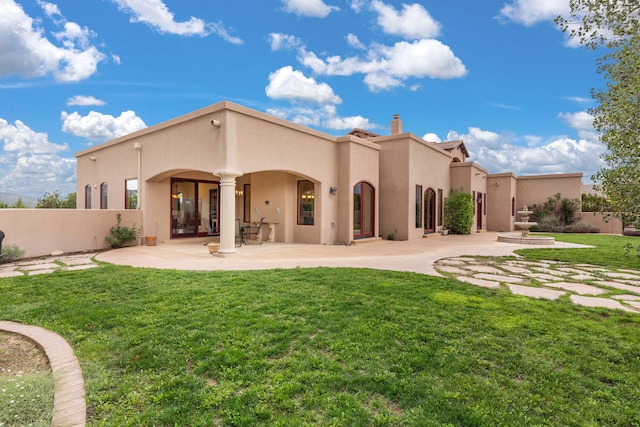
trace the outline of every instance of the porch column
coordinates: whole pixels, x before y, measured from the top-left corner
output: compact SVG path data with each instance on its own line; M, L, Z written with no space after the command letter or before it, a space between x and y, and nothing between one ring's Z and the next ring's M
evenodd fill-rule
M236 178L243 174L239 172L219 171L214 173L221 178L220 182L221 204L220 229L220 247L217 254L224 256L238 253L235 244L235 229L236 205L235 200Z

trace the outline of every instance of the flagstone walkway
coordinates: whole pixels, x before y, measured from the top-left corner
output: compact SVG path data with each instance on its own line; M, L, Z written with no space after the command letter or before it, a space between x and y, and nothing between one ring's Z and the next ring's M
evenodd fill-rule
M44 274L51 273L55 271L65 271L84 270L97 267L99 266L91 259L96 256L95 252L77 255L65 255L34 259L4 264L0 264L0 278L16 277L19 276Z
M555 261L545 261L535 262L520 260L505 260L496 258L452 257L438 260L434 264L434 268L442 274L453 277L462 282L486 288L505 288L514 294L535 298L553 300L568 295L570 300L576 304L591 307L600 307L640 313L640 272L622 269L612 269L585 264L576 265Z

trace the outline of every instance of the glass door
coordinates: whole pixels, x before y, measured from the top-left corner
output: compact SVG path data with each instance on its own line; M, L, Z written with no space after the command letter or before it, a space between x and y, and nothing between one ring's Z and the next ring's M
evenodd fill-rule
M361 182L354 186L354 214L353 218L354 226L353 235L354 239L358 239L368 237L372 237L374 233L374 212L375 194L373 188L369 183Z
M196 202L196 183L193 181L182 181L174 180L171 185L172 191L171 195L172 237L195 236L197 232Z

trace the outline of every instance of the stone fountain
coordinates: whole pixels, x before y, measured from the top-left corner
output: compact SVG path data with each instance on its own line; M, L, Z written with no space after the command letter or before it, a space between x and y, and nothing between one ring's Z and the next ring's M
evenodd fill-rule
M555 243L555 239L551 237L539 236L529 236L529 229L537 224L536 222L528 221L533 211L529 211L528 207L525 205L522 210L516 212L520 215L520 221L515 221L513 224L521 230L519 235L498 235L498 241L502 242L539 245L552 245Z
M528 210L528 206L524 205L522 210L517 212L520 216L520 221L514 222L514 225L519 228L520 228L521 232L521 237L525 238L528 237L529 229L537 224L537 222L530 222L529 219L532 212Z

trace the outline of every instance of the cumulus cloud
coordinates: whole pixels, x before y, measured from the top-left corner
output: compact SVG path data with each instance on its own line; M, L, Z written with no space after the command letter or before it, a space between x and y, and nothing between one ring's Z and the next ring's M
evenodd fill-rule
M563 119L568 126L577 130L580 137L585 139L594 140L598 140L598 136L593 126L594 117L587 112L583 111L582 112L570 113L560 113L559 117Z
M433 133L427 133L423 135L422 139L428 142L441 142L441 140L437 134Z
M338 7L327 5L323 0L282 0L283 7L286 12L301 16L323 18L329 15L333 11L339 10Z
M568 16L570 12L569 0L514 0L512 3L504 5L500 12L500 17L514 22L523 24L527 26L531 26L543 21L553 21L558 15Z
M427 77L432 78L446 79L462 77L468 73L461 60L454 55L450 48L437 40L431 39L423 39L411 42L402 41L390 46L375 44L371 46L365 55L342 58L338 56L330 56L325 59L318 57L315 53L300 49L300 62L304 65L310 67L316 74L348 76L358 73L366 75L364 80L371 91L381 91L402 85L403 81L412 77L419 78Z
M73 135L89 139L91 141L103 141L111 139L137 131L146 127L146 125L142 119L138 117L134 111L129 110L121 113L118 117L91 111L85 116L83 116L76 112L70 114L64 111L60 114L63 122L62 130Z
M291 35L280 33L270 33L268 38L270 42L271 48L272 51L287 50L292 50L297 48L303 46L302 42L298 37Z
M319 127L339 131L347 131L354 128L371 129L379 128L380 126L372 122L368 119L359 115L342 117L338 115L337 108L332 105L327 105L320 108L313 108L298 106L287 108L274 108L266 110L268 113L277 117L302 125L312 127Z
M417 3L411 4L402 4L402 11L398 11L391 6L385 4L381 1L375 0L371 2L371 7L378 15L377 22L386 34L399 36L411 39L434 38L440 35L441 25L435 20L431 16L427 10L422 5Z
M229 32L222 23L208 23L201 19L192 16L189 20L181 22L175 21L175 17L162 0L113 0L121 9L131 15L130 22L139 22L144 23L155 29L161 33L173 34L183 36L207 36L212 33L216 34L225 40L233 44L242 44L243 40L237 37L231 36Z
M44 2L39 3L48 17L54 20L54 25L60 27L60 31L52 33L52 41L44 36L45 30L38 26L38 22L26 14L22 7L13 0L2 0L2 18L0 22L0 76L18 75L25 77L40 77L52 74L57 81L80 81L88 78L96 72L98 64L107 57L90 43L95 36L94 32L73 22L68 22L62 16L57 6Z
M75 159L62 157L61 154L69 151L69 146L65 144L57 144L49 141L47 133L40 133L36 132L18 120L12 125L0 117L0 142L2 146L2 152L0 152L0 181L3 187L13 192L39 198L46 191L59 190L64 193L75 192Z
M295 70L290 66L285 66L274 72L269 75L269 84L265 89L267 96L273 99L285 99L291 101L299 101L312 102L318 104L340 104L342 101L340 97L336 95L331 87L325 83L318 83L314 78L305 76L302 72Z
M75 105L80 106L103 106L106 104L105 101L96 98L92 96L78 95L72 97L67 100L67 106L73 106Z
M468 128L467 133L461 134L455 131L450 131L447 136L447 140L455 140L462 139L471 155L471 160L480 164L492 173L513 172L517 175L525 175L547 173L565 173L580 172L584 173L587 180L603 165L600 157L605 151L604 145L599 142L596 134L592 130L589 118L582 113L560 114L568 125L578 132L578 139L562 136L546 139L533 135L519 136L507 133L499 133L475 127Z

